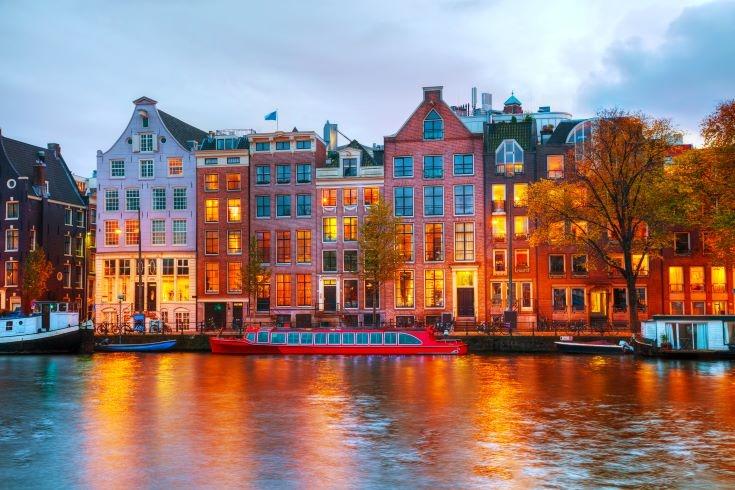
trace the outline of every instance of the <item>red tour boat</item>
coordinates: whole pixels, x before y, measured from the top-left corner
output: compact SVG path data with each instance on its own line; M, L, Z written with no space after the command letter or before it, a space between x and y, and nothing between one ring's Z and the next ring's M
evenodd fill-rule
M247 329L244 338L232 338L210 337L211 353L220 354L260 354L331 355L462 355L467 353L468 345L458 340L447 340L436 337L431 329L374 330L364 329L319 329L300 331L289 329L266 329Z

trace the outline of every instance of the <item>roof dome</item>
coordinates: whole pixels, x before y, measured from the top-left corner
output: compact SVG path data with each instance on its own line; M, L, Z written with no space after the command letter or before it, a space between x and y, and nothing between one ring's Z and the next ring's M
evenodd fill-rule
M522 105L520 100L519 99L515 97L514 93L513 91L511 95L504 103L504 105Z

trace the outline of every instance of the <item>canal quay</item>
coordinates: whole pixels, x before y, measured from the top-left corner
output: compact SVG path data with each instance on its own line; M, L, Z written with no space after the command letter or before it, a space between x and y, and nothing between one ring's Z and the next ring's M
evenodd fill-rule
M3 409L0 413L0 488L446 488L732 488L735 484L735 405L733 401L735 374L730 363L646 360L625 356L477 355L457 357L314 357L222 356L195 353L143 354L116 353L73 356L0 356L0 387Z

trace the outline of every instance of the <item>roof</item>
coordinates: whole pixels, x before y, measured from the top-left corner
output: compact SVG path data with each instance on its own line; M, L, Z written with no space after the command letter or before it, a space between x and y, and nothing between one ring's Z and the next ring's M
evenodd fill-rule
M207 135L207 137L201 141L198 149L203 150L216 150L216 143L217 137L212 135ZM249 142L247 137L241 136L239 137L233 137L237 139L237 144L234 149L249 149ZM220 139L225 138L231 138L234 136L227 136L225 135L220 137Z
M363 145L356 140L352 140L350 143L341 146L337 148L337 151L348 148L352 148L362 151L361 160L363 166L383 166L383 150L376 150L371 147Z
M559 123L546 143L550 145L562 145L566 144L566 141L569 134L576 125L584 120L577 120L563 121Z
M188 142L193 140L199 142L201 142L208 137L208 133L202 130L188 124L168 114L161 110L157 110L164 124L174 138L185 148L191 150L191 146Z
M500 122L487 124L487 133L485 138L487 146L487 153L494 152L503 140L510 139L515 139L524 150L532 149L535 138L535 133L533 129L533 122L524 120L519 122Z
M19 176L27 176L32 183L33 173L33 167L36 163L39 151L44 153L46 168L45 173L46 179L49 183L49 191L52 199L74 205L81 206L86 205L79 192L73 177L62 157L57 158L54 150L40 147L5 137L0 134L0 149L14 169L18 172Z
M514 93L512 92L511 96L504 102L504 105L522 105L520 100L519 99L515 97Z

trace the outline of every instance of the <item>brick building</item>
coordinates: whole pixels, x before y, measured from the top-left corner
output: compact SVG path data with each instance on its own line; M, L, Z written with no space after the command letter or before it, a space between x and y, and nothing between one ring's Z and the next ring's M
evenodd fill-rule
M247 259L250 231L250 174L248 141L244 131L218 131L203 139L195 153L196 159L197 218L196 226L197 248L197 266L200 271L196 286L197 318L219 328L241 322L248 312L249 300L243 297L241 274Z

